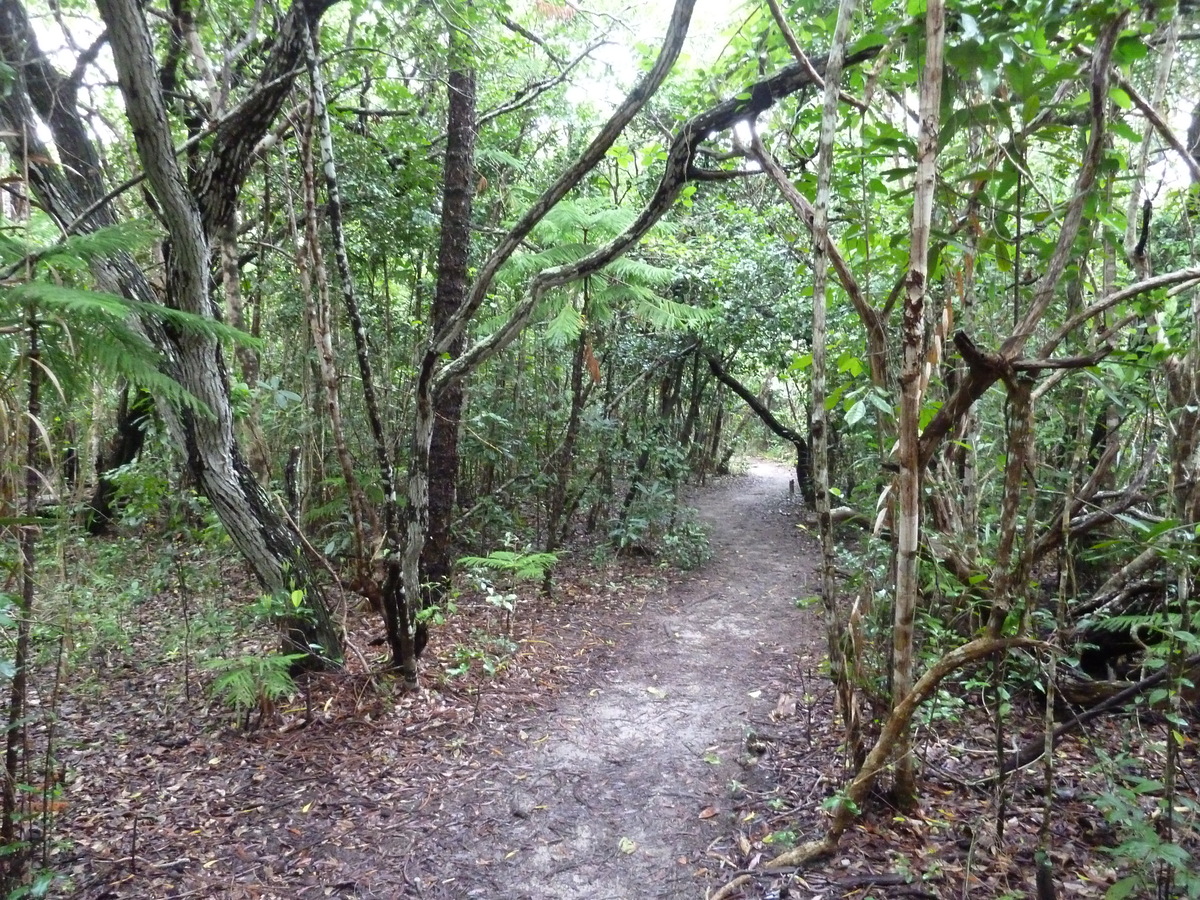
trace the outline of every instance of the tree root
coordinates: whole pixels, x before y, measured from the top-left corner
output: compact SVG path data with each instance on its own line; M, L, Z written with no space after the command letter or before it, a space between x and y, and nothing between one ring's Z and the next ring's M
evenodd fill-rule
M932 665L917 682L912 691L895 706L873 747L857 774L846 787L834 807L833 819L821 840L809 842L777 856L764 865L763 872L785 867L804 866L835 851L842 836L859 813L863 803L877 776L885 767L895 748L899 734L908 726L917 708L929 697L944 678L954 671L969 663L995 653L1019 647L1045 647L1042 642L1029 638L1006 638L982 637L948 652ZM733 878L708 900L728 900L741 888L752 882L752 876L743 874Z

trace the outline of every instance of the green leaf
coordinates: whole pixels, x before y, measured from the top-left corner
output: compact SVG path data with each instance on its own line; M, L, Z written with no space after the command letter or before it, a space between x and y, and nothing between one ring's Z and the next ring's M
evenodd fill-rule
M549 345L553 347L562 347L579 337L583 330L584 320L582 315L572 302L568 301L564 303L555 316L551 319L546 328L546 338Z
M1105 900L1122 900L1133 895L1134 891L1141 887L1141 879L1136 876L1128 876L1121 879L1112 885L1105 894Z

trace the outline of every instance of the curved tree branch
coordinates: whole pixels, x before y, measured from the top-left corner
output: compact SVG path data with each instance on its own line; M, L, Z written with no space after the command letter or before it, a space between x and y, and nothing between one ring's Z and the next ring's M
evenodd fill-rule
M462 378L510 343L520 332L545 292L597 272L639 242L669 209L682 190L695 178L694 158L700 145L714 134L727 130L740 121L751 121L779 101L813 83L806 69L796 62L772 76L757 83L688 120L677 132L669 151L665 170L654 194L635 221L622 234L590 254L571 263L545 270L534 277L526 294L497 331L474 344L464 354L444 368L437 378L438 389L449 381ZM466 324L482 302L497 271L551 207L567 193L571 185L561 186L565 177L579 168L578 161L534 206L508 234L482 267L466 306L433 342L432 353L439 354L448 349L450 339ZM855 65L876 55L880 48L871 47L846 56L845 65ZM611 131L622 110L617 113L592 146ZM583 176L581 172L571 175L572 186ZM813 63L820 72L825 68L824 59ZM609 146L616 138L619 128L607 138Z

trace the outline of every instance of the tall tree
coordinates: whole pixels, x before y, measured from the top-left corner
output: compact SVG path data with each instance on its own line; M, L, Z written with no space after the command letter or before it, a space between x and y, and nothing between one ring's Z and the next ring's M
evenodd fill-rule
M470 257L473 202L475 184L476 96L476 74L468 32L472 2L463 2L449 19L449 73L447 79L447 122L436 286L430 314L431 332L439 334L466 300L469 285L468 268ZM459 430L463 399L463 381L457 380L431 398L433 423L429 453L429 519L427 541L421 555L421 583L425 590L422 603L439 603L449 586L452 564L451 530L459 473ZM462 352L465 334L459 334L446 348L451 359ZM424 634L418 636L418 646L424 643Z
M926 349L925 307L929 273L928 262L937 174L937 161L945 37L945 7L941 0L929 0L925 16L925 59L919 86L919 124L909 266L906 274L901 336L902 360L899 382L900 390L896 532L896 571L894 605L892 693L895 708L913 691L914 643L914 618L920 594L918 566L922 496L922 468L919 449L922 378ZM916 795L915 766L907 729L898 738L895 793L901 805L912 806Z
M211 236L233 219L238 191L249 170L257 146L290 93L310 20L315 21L329 4L296 2L285 16L264 55L264 64L245 100L214 124L211 149L194 176L194 190L177 161L150 35L141 8L125 0L100 3L139 155L168 233L166 303L209 320L218 317L211 296ZM162 354L165 369L201 404L199 408L159 405L173 437L185 455L190 470L263 587L283 600L287 649L305 654L313 665L330 665L341 659L340 637L296 533L280 518L246 464L236 441L224 354L214 336L194 332L175 333L148 319L144 327ZM0 122L10 154L27 162L34 195L65 232L88 231L116 221L109 199L101 190L105 174L76 102L79 80L101 44L95 44L69 77L58 72L40 49L24 7L16 0L0 2L0 57L14 72L12 84L0 100ZM97 277L106 288L142 302L157 303L159 299L142 271L127 253L97 265ZM39 120L48 124L54 153L39 138Z

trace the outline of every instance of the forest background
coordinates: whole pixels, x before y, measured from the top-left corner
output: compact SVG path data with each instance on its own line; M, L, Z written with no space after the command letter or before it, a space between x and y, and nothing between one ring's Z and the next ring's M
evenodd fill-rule
M1048 822L1057 739L1101 712L1139 702L1156 735L1135 753L1109 755L1108 813L1127 840L1111 895L1197 896L1194 789L1181 762L1194 756L1197 632L1192 604L1200 517L1200 277L1193 225L1200 160L1195 14L1188 3L918 2L746 3L730 11L679 0L671 10L551 2L272 3L141 6L129 0L40 5L0 0L0 136L4 140L0 418L7 719L3 827L11 887L28 883L40 850L28 827L59 791L51 700L125 640L123 611L167 587L191 598L181 615L244 635L243 653L177 646L248 723L293 691L302 674L362 665L383 692L420 686L425 643L454 617L468 584L509 617L522 590L554 595L558 565L572 553L637 555L688 568L704 561L705 533L680 505L680 486L726 472L737 450L766 432L789 448L822 545L822 606L849 775L831 802L828 834L776 860L789 865L832 851L885 771L896 808L910 809L921 791L911 728L924 702L975 686L994 726L996 776L1042 759ZM240 558L257 585L234 621L208 607L210 581ZM1018 697L1045 714L1032 758L1006 743L1004 723ZM461 648L458 665L495 668L507 654L500 635ZM348 617L369 625L387 656L346 643ZM1052 871L1045 830L1038 872Z

